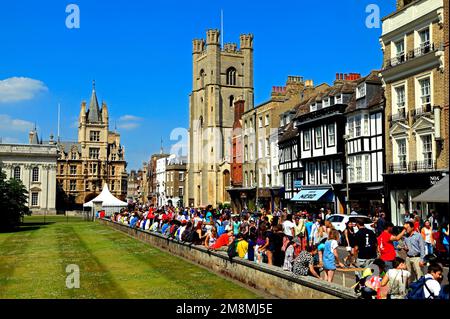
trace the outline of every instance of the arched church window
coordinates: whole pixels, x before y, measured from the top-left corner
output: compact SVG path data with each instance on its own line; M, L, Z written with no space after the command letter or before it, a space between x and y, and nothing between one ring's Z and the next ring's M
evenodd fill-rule
M233 67L231 67L227 69L226 76L226 84L229 85L236 85L236 69Z

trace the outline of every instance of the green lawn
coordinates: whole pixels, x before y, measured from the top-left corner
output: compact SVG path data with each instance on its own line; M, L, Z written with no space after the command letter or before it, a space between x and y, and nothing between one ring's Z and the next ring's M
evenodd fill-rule
M86 222L76 218L56 217L46 217L47 224L42 224L43 217L34 216L25 218L25 224L20 231L12 233L0 233L0 298L174 298L261 298L256 293L204 269L180 259L119 232L96 223ZM78 265L80 269L80 288L70 289L66 288L66 267L70 264Z

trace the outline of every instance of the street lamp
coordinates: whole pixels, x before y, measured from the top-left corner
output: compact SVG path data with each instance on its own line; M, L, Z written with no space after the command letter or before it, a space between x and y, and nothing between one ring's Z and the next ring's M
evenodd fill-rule
M349 171L348 152L348 140L350 136L348 135L344 135L343 137L345 141L345 157L346 177L346 203L347 215L350 214L350 204L349 185Z

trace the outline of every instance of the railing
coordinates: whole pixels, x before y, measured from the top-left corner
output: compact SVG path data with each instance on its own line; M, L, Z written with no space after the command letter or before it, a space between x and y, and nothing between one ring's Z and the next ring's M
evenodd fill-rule
M412 117L415 119L422 116L431 115L433 114L433 109L430 103L428 103L426 104L413 110Z
M398 112L394 114L390 115L389 120L393 122L400 121L406 121L407 119L407 114L404 108L402 109L398 109Z
M385 69L388 69L402 64L419 57L427 54L436 50L441 49L441 46L438 46L433 43L427 42L421 45L421 46L409 51L410 52L400 54L396 57L392 58L388 60Z
M414 161L399 163L394 163L389 165L389 173L398 173L415 172L419 172L435 170L436 168L436 161L434 160L428 160L426 161Z

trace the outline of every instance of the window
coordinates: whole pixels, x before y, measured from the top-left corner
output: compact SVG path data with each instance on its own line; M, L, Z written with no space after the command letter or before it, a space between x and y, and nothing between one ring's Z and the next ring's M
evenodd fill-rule
M200 87L203 88L204 86L205 80L204 80L206 76L206 72L202 69L200 72Z
M111 181L111 191L114 191L115 189L115 181Z
M21 176L21 168L18 166L17 165L14 169L13 175L14 177L14 179L19 180Z
M92 159L99 159L99 148L89 148L89 158Z
M355 122L354 120L355 128L355 137L357 137L361 136L361 116L359 115L355 117Z
M317 105L318 104L314 103L310 105L310 111L313 112L317 110Z
M364 119L364 134L365 136L369 135L369 115L367 114L365 114L363 115Z
M424 162L424 168L431 168L433 167L432 148L432 137L430 133L429 135L425 135L421 137L422 141L423 156Z
M179 172L179 181L184 181L184 172Z
M249 172L245 172L244 177L245 175L245 185L246 187L249 186L248 173Z
M245 161L248 161L249 158L248 153L248 147L249 146L245 145L244 150L244 155Z
M232 107L234 106L234 96L232 95L230 95L229 100L229 106Z
M428 28L421 30L419 33L420 42L420 46L422 53L423 54L428 53L430 50L430 33L429 28Z
M404 41L402 38L402 40L395 42L396 54L396 63L394 64L398 64L401 63L405 61L404 46Z
M314 129L315 133L315 147L317 148L321 148L322 146L322 132L321 127L317 127Z
M261 115L259 118L259 123L258 121L259 125L259 128L262 128L263 126L263 119Z
M268 126L270 121L269 120L269 114L266 114L265 117L265 126Z
M38 167L34 167L32 170L32 182L38 182L39 180L39 169Z
M310 131L308 130L303 132L303 140L304 150L310 150L311 144L311 138Z
M315 184L316 181L315 176L316 172L314 171L316 170L315 163L310 163L309 166L309 180L310 184Z
M76 175L76 168L78 168L74 165L71 165L70 168L70 175Z
M354 169L354 160L355 158L353 156L348 158L348 167L349 183L354 182L355 178Z
M97 174L97 164L93 163L91 163L90 168L91 174Z
M31 206L38 206L38 192L32 192L31 195Z
M236 69L232 67L230 67L226 72L226 84L229 85L236 85Z
M77 158L77 153L76 152L72 152L71 154L71 158L72 160L76 160Z
M90 141L93 142L99 142L100 140L100 131L90 131Z
M292 188L292 174L289 172L288 171L285 175L285 186L287 190L291 190Z
M401 169L406 169L406 157L407 153L406 144L406 139L402 138L404 139L401 139L397 140L398 154L398 159L400 166Z
M397 112L397 113L401 119L405 119L406 118L405 105L405 86L395 87L396 98Z
M71 191L76 191L76 180L70 180L69 189Z
M328 182L328 162L325 162L325 161L321 163L321 168L322 182L323 184L327 184Z
M64 173L64 165L60 165L60 174L63 175Z
M364 180L366 181L370 181L370 170L369 155L367 154L365 155L364 156L364 165L365 173Z
M178 192L178 196L181 197L183 196L183 187L179 187Z
M115 166L112 166L111 169L111 175L114 176L116 172L115 171Z
M334 124L329 124L327 127L328 134L327 138L328 144L328 146L334 146L335 144L335 128Z
M357 86L356 93L356 98L358 99L366 96L366 87L365 83L361 83L361 84Z
M330 98L325 98L327 99L323 99L323 107L329 107L330 105Z
M343 95L341 94L337 96L336 97L336 104L342 104L343 102Z
M116 159L116 154L112 154L111 157L111 161L115 161Z
M353 138L354 136L354 119L352 116L348 121L348 134L350 138Z
M362 156L357 154L355 164L356 176L356 180L357 182L361 182L362 180Z
M420 90L420 100L423 113L424 112L430 112L431 110L431 93L430 78L424 78L426 79L419 80Z
M266 146L265 144L266 148L265 146L266 153L265 151L265 156L268 157L270 156L270 143L269 138L266 138L265 142Z
M340 183L342 178L342 165L341 161L337 160L336 162L335 160L335 171L336 183Z

